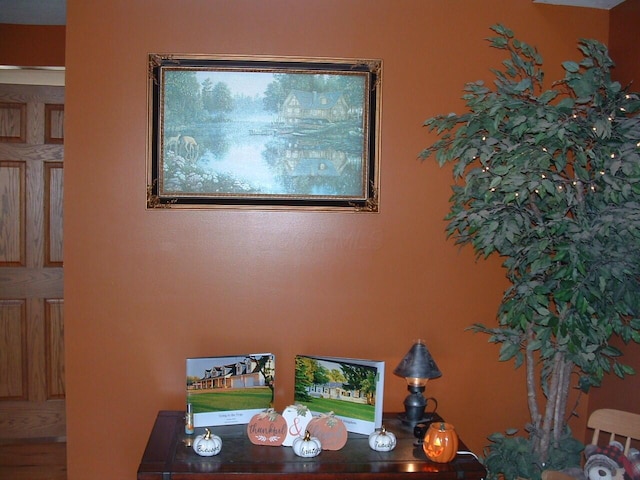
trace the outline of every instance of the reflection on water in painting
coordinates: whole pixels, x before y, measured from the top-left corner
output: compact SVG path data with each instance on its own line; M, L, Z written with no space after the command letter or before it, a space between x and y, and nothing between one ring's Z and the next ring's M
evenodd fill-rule
M230 196L256 195L263 196L338 196L346 198L362 197L365 186L363 180L363 163L364 137L361 122L355 119L335 122L309 120L298 122L294 125L276 121L276 115L254 113L245 115L230 115L219 121L200 126L192 126L188 133L198 144L198 155L189 157L184 149L166 150L164 170L164 191L179 194L224 194Z

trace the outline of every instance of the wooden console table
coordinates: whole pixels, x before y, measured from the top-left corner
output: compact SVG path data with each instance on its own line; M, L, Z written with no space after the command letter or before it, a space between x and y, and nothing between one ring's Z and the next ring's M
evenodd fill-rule
M420 446L414 446L415 439L411 428L402 424L395 414L385 414L384 421L385 428L397 435L397 446L392 452L377 452L369 449L368 436L350 433L346 446L337 451L323 451L319 456L312 458L297 457L290 447L253 446L246 434L246 425L212 427L211 431L222 438L222 452L215 457L200 457L188 445L195 435L184 435L184 411L160 411L150 436L137 473L137 480L218 480L226 478L237 480L304 480L344 480L348 479L369 480L413 479L446 480L482 480L487 472L472 454L460 453L452 462L445 464L434 463L427 459ZM466 447L461 440L459 451L467 451ZM197 428L196 434L202 433L205 429Z

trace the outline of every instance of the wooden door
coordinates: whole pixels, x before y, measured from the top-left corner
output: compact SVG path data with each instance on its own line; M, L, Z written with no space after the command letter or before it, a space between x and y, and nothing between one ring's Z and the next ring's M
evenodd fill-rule
M63 321L63 258L62 254L64 101L64 87L28 85L0 85L0 443L26 439L64 440L66 434Z

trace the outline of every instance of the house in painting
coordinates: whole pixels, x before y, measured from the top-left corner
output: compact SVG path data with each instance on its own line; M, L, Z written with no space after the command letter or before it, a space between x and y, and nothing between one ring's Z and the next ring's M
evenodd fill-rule
M246 357L244 361L214 366L204 371L203 376L187 385L187 390L204 390L222 388L244 388L265 386L266 384L264 376L260 370L258 363L250 357ZM273 362L269 361L266 368L272 368Z
M344 94L340 92L311 92L299 90L292 90L283 103L281 111L281 117L285 123L291 124L317 122L321 123L328 122L337 122L347 120L349 116L349 106Z
M313 177L317 176L332 177L338 177L343 174L344 170L349 164L349 158L347 153L338 149L316 144L307 144L292 142L285 146L280 152L280 156L286 169L286 173L290 176L295 177ZM359 159L356 158L353 163L357 163Z
M344 388L344 384L339 382L330 382L323 384L314 384L306 387L305 390L311 397L347 401L366 404L368 402L367 395L362 391L355 389L350 389Z

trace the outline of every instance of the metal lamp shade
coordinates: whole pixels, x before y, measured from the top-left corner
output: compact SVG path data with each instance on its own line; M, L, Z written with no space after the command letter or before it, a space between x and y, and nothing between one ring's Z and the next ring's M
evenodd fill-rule
M440 377L442 374L436 364L424 343L418 341L410 349L393 372L395 375L406 378L415 378L430 379Z

